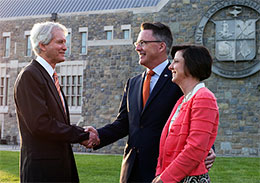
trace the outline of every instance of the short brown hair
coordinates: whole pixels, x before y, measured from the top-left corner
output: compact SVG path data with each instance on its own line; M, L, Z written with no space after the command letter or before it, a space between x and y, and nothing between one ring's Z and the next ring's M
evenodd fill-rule
M153 34L153 36L159 40L160 41L165 42L166 45L167 55L168 53L169 55L173 40L172 34L170 28L166 25L163 24L159 22L152 23L144 22L143 24L142 22L140 29L143 30L152 30Z
M185 70L187 70L193 77L197 78L201 81L206 79L210 77L211 73L211 70L213 61L211 56L207 48L203 46L189 45L183 45L179 46L173 46L171 52L173 59L177 51L182 51L182 55L184 59L185 63Z

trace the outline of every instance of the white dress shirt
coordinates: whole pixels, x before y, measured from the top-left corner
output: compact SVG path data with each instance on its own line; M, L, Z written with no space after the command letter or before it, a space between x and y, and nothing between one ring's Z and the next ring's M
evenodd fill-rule
M36 59L35 59L38 63L44 67L44 68L48 73L53 80L53 78L54 70L48 62L41 57L39 56L38 55Z
M35 59L39 64L43 66L43 67L48 73L52 79L54 83L54 80L53 75L55 71L49 63L40 56L36 56L38 57ZM63 104L65 104L64 98L62 94L61 97L62 95Z
M151 93L159 78L161 74L165 68L168 64L169 63L168 59L166 60L152 70L156 73L151 77L150 86L150 93ZM150 69L147 69L147 73L149 70Z

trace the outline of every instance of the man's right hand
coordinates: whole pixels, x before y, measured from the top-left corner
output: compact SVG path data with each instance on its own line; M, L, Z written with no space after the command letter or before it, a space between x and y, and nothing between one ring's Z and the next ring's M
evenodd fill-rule
M85 130L85 132L89 132L89 139L81 143L83 145L87 148L94 148L95 146L100 144L100 141L99 136L97 131L94 127L90 126L87 126L82 128L86 129Z

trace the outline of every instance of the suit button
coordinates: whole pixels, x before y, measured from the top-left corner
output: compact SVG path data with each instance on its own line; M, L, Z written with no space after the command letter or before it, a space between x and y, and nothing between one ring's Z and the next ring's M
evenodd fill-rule
M141 125L140 127L142 130L143 126L143 125Z

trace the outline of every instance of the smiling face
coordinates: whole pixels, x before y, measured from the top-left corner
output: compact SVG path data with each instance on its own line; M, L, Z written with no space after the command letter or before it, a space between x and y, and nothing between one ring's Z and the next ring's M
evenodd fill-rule
M169 68L170 71L171 69L172 75L172 82L173 82L179 85L184 79L188 77L187 73L185 71L185 61L182 55L183 55L183 52L181 51L177 51L175 54L173 61L168 68Z
M137 52L139 56L139 64L144 66L150 69L152 69L161 63L163 58L162 57L161 48L162 44L166 44L162 42L148 42L142 45L140 44L137 44L135 49ZM152 30L142 30L139 34L137 41L137 43L141 41L158 41L153 35L153 34Z
M67 50L66 43L66 39L65 35L63 31L59 29L53 29L52 32L53 37L49 44L45 45L44 45L40 43L41 52L40 56L41 56L54 68L56 64L61 62L65 61L65 51Z

